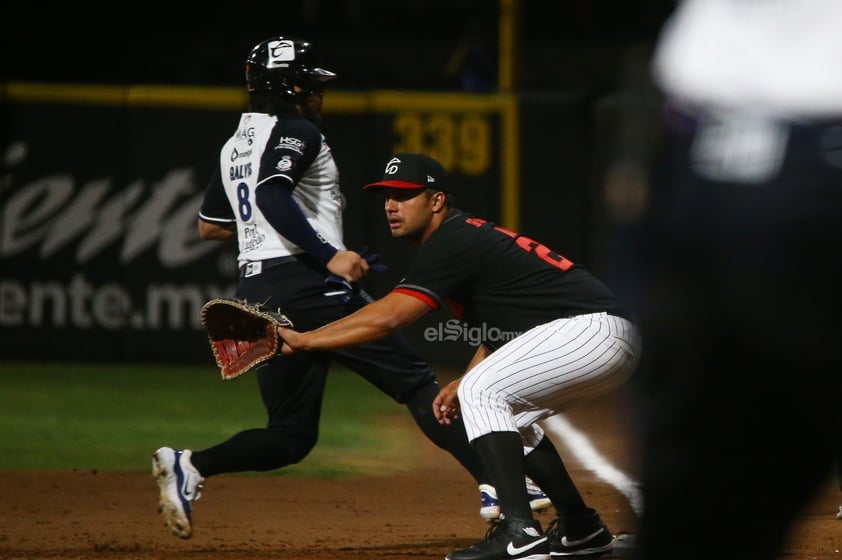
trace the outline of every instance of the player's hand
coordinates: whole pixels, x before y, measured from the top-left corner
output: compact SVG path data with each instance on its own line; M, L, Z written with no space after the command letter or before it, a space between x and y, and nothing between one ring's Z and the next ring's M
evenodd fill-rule
M295 353L304 349L303 342L303 334L292 329L283 327L276 327L279 336L283 342L280 350L280 354L287 355Z
M388 265L382 262L382 254L374 253L369 250L368 246L364 246L358 253L364 258L369 265L369 272L384 272L389 269Z
M435 398L432 404L434 414L437 420L440 424L447 425L451 424L452 420L459 418L459 404L457 392L461 378L455 380L443 387Z
M362 256L354 251L342 250L337 252L327 264L328 270L333 274L349 282L356 282L368 274L369 268L369 262Z

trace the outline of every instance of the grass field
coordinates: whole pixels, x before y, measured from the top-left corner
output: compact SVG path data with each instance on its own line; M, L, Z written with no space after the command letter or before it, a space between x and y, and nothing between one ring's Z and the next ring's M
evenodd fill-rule
M197 450L222 441L241 429L264 426L266 419L253 374L248 373L234 380L223 381L215 366L162 366L156 365L0 363L0 470L149 470L151 452L163 445ZM304 461L271 474L333 478L380 470L385 472L403 469L415 458L413 445L399 435L411 421L407 411L354 374L341 370L330 371L323 407L319 443Z

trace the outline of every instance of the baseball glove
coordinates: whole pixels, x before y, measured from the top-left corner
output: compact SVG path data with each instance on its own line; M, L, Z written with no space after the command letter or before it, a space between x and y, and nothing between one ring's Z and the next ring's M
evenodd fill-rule
M220 368L223 380L233 379L275 356L280 349L282 342L277 333L276 326L292 327L294 323L280 311L271 311L262 305L232 298L216 298L205 303L201 311L201 321L208 334L210 345L216 362Z

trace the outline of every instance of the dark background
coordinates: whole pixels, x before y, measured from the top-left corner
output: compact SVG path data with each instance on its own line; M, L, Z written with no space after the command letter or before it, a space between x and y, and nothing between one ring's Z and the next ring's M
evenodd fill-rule
M175 169L192 171L191 189L160 217L194 232L194 212L209 169L215 167L218 149L236 122L238 110L82 102L65 104L9 95L0 108L0 145L5 153L0 209L8 208L21 192L56 177L69 181L74 198L105 177L109 191L88 215L66 216L56 224L30 210L13 227L18 240L32 238L29 247L0 254L0 289L23 291L30 311L21 324L0 320L0 355L7 357L79 359L208 360L196 307L232 281L234 257L220 249L184 266L163 262L159 252L174 245L164 224L136 218L160 180ZM126 91L137 85L244 88L244 60L254 44L273 36L303 37L313 41L323 66L339 74L331 89L368 95L390 89L407 90L401 111L430 116L420 105L425 92L467 91L444 69L468 28L486 32L488 53L496 64L499 2L309 1L201 6L141 4L21 6L5 17L0 42L2 83L90 84L119 86L89 90ZM589 266L610 284L622 270L622 248L607 241L617 223L605 213L608 178L616 175L622 193L634 193L635 175L645 160L650 143L652 98L647 69L651 48L673 2L618 5L608 2L521 0L515 59L518 147L513 165L518 169L519 232ZM337 158L348 203L345 241L351 249L368 243L385 256L391 270L368 279L366 287L376 298L388 291L401 276L411 255L405 245L391 239L382 219L382 205L354 188L380 175L384 156L398 140L394 128L395 111L332 112L329 90L324 130ZM119 325L88 324L74 317L59 322L37 302L35 287L67 290L75 278L83 278L98 296L84 300L85 312L114 285L124 288L139 310L152 309L146 288L172 284L181 290L197 288L181 323L140 321ZM501 160L512 155L496 146L488 168L478 175L462 174L457 198L459 206L496 222L500 217ZM93 226L112 223L104 202L120 201L133 184L142 186L143 198L124 210L115 237L101 240L104 249L88 262L80 253L103 232ZM426 322L409 333L431 360L461 366L473 350L460 342L423 344L420 334ZM149 238L141 254L123 257L123 249L129 242ZM48 337L59 342L44 353L37 342ZM484 117L499 137L500 117ZM437 112L456 121L463 116L457 111ZM87 227L74 233L67 225L79 221ZM58 239L52 228L73 238ZM437 313L430 322L448 319Z
M243 80L243 62L252 45L274 35L305 37L315 43L322 56L322 64L340 75L334 87L348 89L406 88L413 89L457 89L458 81L442 72L448 58L469 26L477 26L487 32L489 48L497 50L498 1L418 0L365 1L361 0L282 0L273 2L183 3L68 3L64 4L16 3L14 12L5 12L0 47L4 80L127 84L240 85ZM628 51L649 45L674 5L673 1L621 2L590 0L520 0L519 51L516 67L519 90L531 91L611 87L619 77Z

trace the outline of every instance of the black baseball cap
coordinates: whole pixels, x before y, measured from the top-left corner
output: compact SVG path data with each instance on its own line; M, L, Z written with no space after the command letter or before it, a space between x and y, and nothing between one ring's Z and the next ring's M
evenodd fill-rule
M364 186L363 190L373 190L381 188L414 189L430 188L438 190L445 191L445 180L447 173L444 167L437 161L426 154L402 152L394 154L386 165L382 180Z

